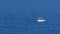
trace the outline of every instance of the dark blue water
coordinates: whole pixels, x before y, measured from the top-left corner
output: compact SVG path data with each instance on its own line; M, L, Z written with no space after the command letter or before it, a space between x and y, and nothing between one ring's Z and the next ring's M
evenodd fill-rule
M60 34L60 0L0 0L0 34ZM47 20L45 21L47 22L41 23L36 22L37 18L41 18L41 17Z

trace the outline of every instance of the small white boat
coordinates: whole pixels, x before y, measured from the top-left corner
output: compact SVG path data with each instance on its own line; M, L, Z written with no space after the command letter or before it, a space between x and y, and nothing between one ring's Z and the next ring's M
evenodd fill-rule
M42 18L38 18L37 21L38 22L45 22L46 20Z

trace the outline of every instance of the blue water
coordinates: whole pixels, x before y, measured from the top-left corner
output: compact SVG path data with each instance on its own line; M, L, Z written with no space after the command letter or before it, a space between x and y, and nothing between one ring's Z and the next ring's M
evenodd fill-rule
M0 0L0 34L60 34L60 0ZM42 23L40 23L36 22L37 18L42 18L46 19L46 22Z

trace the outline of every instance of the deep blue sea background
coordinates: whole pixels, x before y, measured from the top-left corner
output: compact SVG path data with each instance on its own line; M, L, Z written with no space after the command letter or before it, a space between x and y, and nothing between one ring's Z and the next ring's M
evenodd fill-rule
M0 0L0 34L60 34L60 0ZM46 22L42 23L40 23L36 22L37 18L42 18L46 19Z

